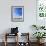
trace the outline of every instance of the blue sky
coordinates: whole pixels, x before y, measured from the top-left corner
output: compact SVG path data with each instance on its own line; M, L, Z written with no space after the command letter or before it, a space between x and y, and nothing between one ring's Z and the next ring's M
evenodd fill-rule
M22 16L22 8L14 8L14 12L16 15L17 16Z

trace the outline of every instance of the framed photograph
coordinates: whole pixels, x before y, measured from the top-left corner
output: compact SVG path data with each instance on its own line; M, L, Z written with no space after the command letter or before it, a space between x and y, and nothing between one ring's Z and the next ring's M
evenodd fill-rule
M24 6L11 6L11 21L14 22L23 22L24 20Z

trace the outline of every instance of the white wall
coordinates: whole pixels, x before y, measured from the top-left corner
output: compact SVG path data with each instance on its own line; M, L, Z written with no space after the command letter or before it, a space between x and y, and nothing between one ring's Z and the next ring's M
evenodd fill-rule
M32 35L32 31L30 27L32 24L36 24L36 0L0 0L0 34L5 33L3 32L8 32L9 30L8 31L6 30L12 27L17 27L15 26L19 27L19 31L22 32L29 32L30 34L31 35ZM24 6L24 22L11 22L11 6Z

